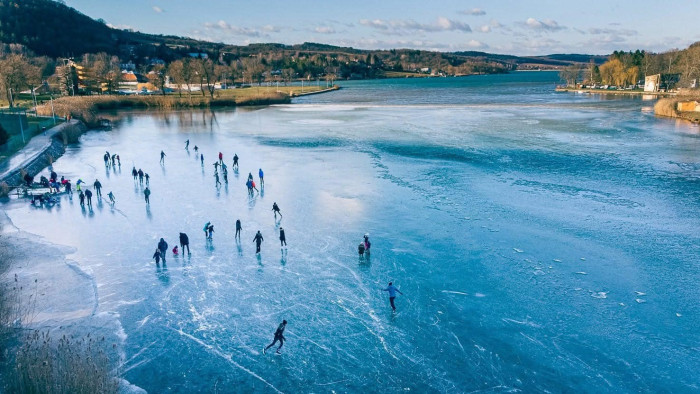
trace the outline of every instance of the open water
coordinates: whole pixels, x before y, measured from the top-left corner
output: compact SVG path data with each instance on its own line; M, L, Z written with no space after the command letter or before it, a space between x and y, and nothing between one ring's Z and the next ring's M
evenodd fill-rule
M97 177L118 200L113 208L104 200L83 211L76 196L51 209L37 209L20 202L2 206L14 225L51 243L73 248L67 259L56 257L57 274L46 285L46 293L67 291L58 268L70 264L90 293L76 296L94 298L94 313L111 322L92 328L97 332L118 330L124 379L149 392L595 392L683 392L700 390L700 258L700 129L687 123L653 117L651 100L553 92L557 73L525 72L506 75L432 79L343 82L341 91L296 99L292 105L210 112L126 113L111 131L89 131L53 165L59 175L92 183ZM151 256L161 236L173 247L180 231L189 235L193 255L174 257L169 251L166 265L155 266ZM230 171L234 152L240 157L240 173L229 172L229 185L215 188L213 164L221 150ZM260 353L283 318L289 321L282 355ZM141 185L131 177L132 164L151 175L151 208L144 203ZM256 177L259 167L265 171L265 188L250 199L244 184L249 171ZM74 316L44 310L37 324L68 325ZM397 313L392 313L384 287L391 280L404 294L396 297ZM102 159L105 150L121 155L122 169L106 169ZM358 258L357 245L368 231L372 245L371 257ZM216 226L212 242L206 242L201 227L209 220ZM258 229L265 238L260 256L256 256L253 236ZM277 236L280 225L286 230L288 248L281 250ZM243 223L242 242L234 242L235 219ZM270 207L277 201L284 217L276 222ZM203 167L193 150L195 144L205 156ZM159 165L159 151L167 153L164 166Z

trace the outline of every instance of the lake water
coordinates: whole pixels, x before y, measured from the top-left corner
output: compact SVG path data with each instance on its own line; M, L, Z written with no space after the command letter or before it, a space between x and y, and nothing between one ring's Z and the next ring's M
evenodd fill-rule
M59 175L92 183L97 178L116 195L116 206L96 201L94 210L81 210L76 196L49 210L13 203L2 207L18 229L45 237L45 242L72 247L67 262L57 256L55 277L49 269L45 294L65 293L64 283L77 280L92 291L75 303L75 309L94 296L94 314L104 322L89 329L98 333L118 333L124 379L150 392L541 392L683 392L700 390L700 258L700 131L696 125L653 117L651 100L554 92L557 73L525 72L506 75L430 79L341 82L341 91L295 99L294 104L232 111L124 114L113 130L88 132L53 165ZM167 257L166 265L155 266L151 256L161 236L173 247L183 231L191 240L192 257ZM229 172L229 184L216 188L213 164L220 150L230 170L234 152L240 157L240 173ZM261 354L282 319L289 320L282 355ZM132 165L151 174L151 208L144 203L141 185L130 176ZM46 326L76 324L70 313L57 314L47 307L36 324ZM265 171L265 189L250 199L244 184L249 171L256 177L259 167ZM384 287L391 281L405 294L396 297L397 313L392 313ZM103 151L121 154L122 170L104 168ZM357 245L368 231L372 244L371 258L358 258ZM212 242L206 242L201 227L209 220L216 226ZM253 236L258 229L264 237L261 254L256 257ZM278 227L285 228L288 248L279 248ZM234 240L235 219L244 225L240 244ZM276 222L270 207L277 201L284 217ZM204 166L194 152L194 144L205 156ZM159 151L167 153L164 166L159 165Z

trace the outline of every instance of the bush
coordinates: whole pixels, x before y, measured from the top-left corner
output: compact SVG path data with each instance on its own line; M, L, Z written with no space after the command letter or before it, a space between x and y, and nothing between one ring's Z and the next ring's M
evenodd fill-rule
M658 100L654 107L654 113L659 116L673 117L677 117L676 105L677 101L673 99L667 98L663 98Z

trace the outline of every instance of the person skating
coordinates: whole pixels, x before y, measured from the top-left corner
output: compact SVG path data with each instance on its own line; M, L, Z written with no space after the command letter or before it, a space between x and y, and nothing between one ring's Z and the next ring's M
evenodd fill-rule
M364 254L365 250L365 246L364 242L361 242L358 246L358 252L360 257L362 257Z
M132 175L134 179L134 181L136 181L138 176L138 173L135 167L135 165L132 169Z
M162 256L159 248L156 248L155 253L154 251L153 258L154 258L157 265L159 265L160 260ZM164 262L165 264L165 261Z
M199 149L197 145L195 145L194 148L195 153L197 153Z
M204 157L202 153L200 157L201 163L202 167L204 164Z
M81 184L85 182L81 180L83 179L78 179L78 181L76 183L76 189L77 191L81 191L82 187Z
M173 254L176 256L180 255L179 254L178 247L176 244L172 250Z
M96 179L93 185L96 191L96 196L98 197L102 197L101 188L102 188L102 184Z
M148 173L144 173L144 175L147 187L150 183L150 177Z
M394 312L396 309L394 302L395 297L396 299L396 294L397 292L402 295L404 294L399 290L399 289L394 286L393 286L392 282L389 282L387 288L381 290L389 292L389 298L391 306Z
M281 243L281 247L284 246L286 247L286 240L284 228L280 227L279 232L279 238Z
M208 230L211 223L209 220L208 222L206 222L203 228L204 236L205 234L205 239L209 238L208 237Z
M218 161L214 163L213 162L213 166L215 167L215 172L218 171L219 162Z
M237 219L236 221L236 225L235 238L236 236L239 240L240 239L240 235L242 228L242 227L240 219Z
M283 321L278 327L274 335L274 337L273 342L263 349L263 354L265 354L268 349L272 347L273 347L279 340L280 344L276 351L277 354L281 354L280 350L284 343L286 339L283 335L285 329L287 324L287 320L283 320Z
M188 149L190 142L188 138L186 141L186 142L185 150L189 150Z
M80 204L83 208L85 204L85 194L81 191L80 190L79 197Z
M207 229L208 235L208 239L210 240L214 239L213 238L214 227L213 224L210 224Z
M115 203L115 197L111 190L108 194L108 198L109 198L111 203L114 205Z
M72 188L71 184L69 180L66 180L65 184L65 191L70 195L72 195Z
M214 172L216 173L214 174L216 182L215 181L215 186L217 186L217 187L221 185L221 184L218 172Z
M151 192L147 185L146 188L144 190L144 194L146 203L149 204L150 204L149 198L151 193Z
M159 249L161 253L161 257L163 260L164 265L166 261L166 254L168 246L168 243L163 239L165 238L161 238L158 244L158 249Z
M90 207L92 207L91 199L92 195L92 192L88 189L86 189L85 192L85 196L87 200L87 205Z
M163 150L162 152L161 150L160 157L160 163L163 164L164 164L164 159L166 155Z
M238 168L238 162L239 158L236 153L235 155L234 153L233 160L233 168L237 170Z
M139 168L138 172L139 182L142 183L143 183L144 175L144 173L141 168L140 170Z
M259 193L259 191L256 186L255 182L252 179L251 182L251 188L255 190L255 191ZM252 195L252 191L251 189L251 193Z
M364 236L364 242L365 254L369 255L370 254L370 250L371 244L369 240L369 235L367 232Z
M179 235L180 247L184 255L185 251L185 248L187 248L187 254L189 255L191 254L189 246L189 239L186 233L180 233Z
M118 155L114 154L111 157L112 168L113 167L114 167L116 163L116 156Z
M248 179L249 180L252 182L254 178L253 179L252 173L249 172Z
M273 202L273 206L272 208L274 215L275 219L277 219L277 214L279 213L281 219L282 217L282 215L280 209L276 203L277 202Z
M260 185L262 189L264 186L264 174L262 169L260 167L259 171L259 175Z
M258 229L253 241L256 243L256 254L259 253L260 253L260 249L262 241L264 240L262 235Z
M108 153L105 153L103 157L105 164L106 167L109 167L109 163L110 155L109 157Z
M121 167L121 164L120 157L117 153L116 157L118 166Z

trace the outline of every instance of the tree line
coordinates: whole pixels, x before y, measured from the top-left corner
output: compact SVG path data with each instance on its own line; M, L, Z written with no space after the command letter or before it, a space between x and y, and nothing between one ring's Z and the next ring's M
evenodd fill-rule
M688 87L695 81L700 80L700 42L697 42L682 50L675 49L660 53L655 53L638 50L632 52L616 51L611 54L606 62L601 65L597 65L592 62L587 65L575 64L561 69L560 76L570 87L578 83L611 85L620 87L634 85L647 76L658 74L678 74L678 85Z

